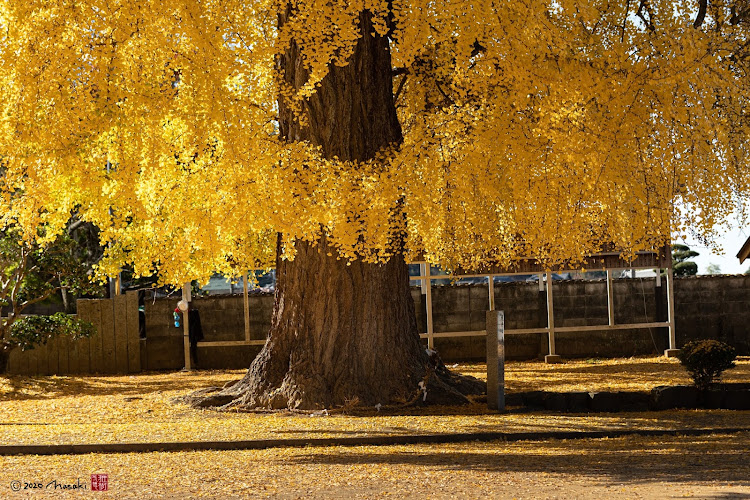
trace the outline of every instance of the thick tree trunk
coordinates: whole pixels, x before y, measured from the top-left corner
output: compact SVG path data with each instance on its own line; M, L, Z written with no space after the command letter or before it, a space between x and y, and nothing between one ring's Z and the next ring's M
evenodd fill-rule
M0 375L5 374L7 370L11 348L9 344L5 343L5 339L9 336L11 322L9 317L3 318L2 311L0 311Z
M0 375L6 374L7 371L10 352L0 348Z
M420 344L415 322L414 307L408 285L408 271L403 259L393 258L384 266L354 262L350 265L327 254L325 248L303 243L297 246L297 255L294 261L278 261L276 299L271 330L267 343L252 365L244 381L236 387L236 393L243 396L242 402L254 407L314 409L349 404L376 405L408 400L417 393L419 383L426 374L427 358Z
M280 135L289 142L308 141L321 147L324 157L344 160L363 161L371 159L383 148L401 143L402 135L393 98L391 59L388 38L374 35L369 13L365 11L360 15L360 30L362 34L346 67L331 65L328 73L315 92L305 103L303 112L308 123L302 126L284 98L279 101ZM309 75L303 64L303 59L296 44L292 42L290 48L277 60L278 69L286 83L297 90L306 83ZM281 24L286 21L282 15Z
M409 285L407 265L399 252L383 265L339 260L323 238L317 246L299 241L296 246L297 253L294 261L277 260L276 302L268 341L242 381L220 391L207 390L193 395L192 402L200 407L242 403L245 407L311 409L350 405L385 405L419 400L444 403L467 402L466 398L454 389L458 380L447 372L437 358L429 356L420 343ZM387 37L374 36L369 13L363 12L360 18L361 36L347 67L332 67L316 92L303 106L307 125L301 125L286 102L280 101L280 134L288 141L307 141L320 146L325 157L359 161L371 159L382 149L400 143L402 138L392 94L391 61ZM297 89L306 82L308 75L297 47L293 44L278 60L278 68L287 84ZM481 383L464 385L464 392L478 393L482 391Z

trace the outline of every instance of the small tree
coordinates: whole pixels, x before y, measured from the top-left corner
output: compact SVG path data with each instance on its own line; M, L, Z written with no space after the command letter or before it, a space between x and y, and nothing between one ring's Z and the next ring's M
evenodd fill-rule
M72 251L71 257L80 267L88 272L100 261L104 253L105 248L100 244L99 229L91 223L74 216L68 223L66 230L66 244ZM61 286L60 291L65 313L75 313L75 295L65 286ZM79 285L78 291L86 293L86 295L103 296L107 289L102 283L101 288L87 283L83 290Z
M7 311L7 316L0 316L0 373L5 373L10 353L15 348L27 350L46 343L49 339L59 335L69 335L75 338L92 335L93 329L91 324L60 312L51 316L21 316L30 305L46 300L63 289L75 293L96 293L97 287L89 279L90 265L76 257L78 253L75 242L65 234L59 236L51 242L46 242L42 239L25 239L14 224L10 223L0 230L0 308Z
M712 275L716 275L721 274L721 269L719 265L714 263L709 263L709 264L706 268L706 274Z
M679 352L678 357L681 363L686 369L699 389L706 390L714 380L719 378L722 372L735 366L736 351L731 345L715 340L700 340L687 343Z
M699 256L699 253L690 249L687 245L679 244L674 244L672 247L673 271L675 276L693 276L697 274L698 267L696 263L688 260L698 256Z

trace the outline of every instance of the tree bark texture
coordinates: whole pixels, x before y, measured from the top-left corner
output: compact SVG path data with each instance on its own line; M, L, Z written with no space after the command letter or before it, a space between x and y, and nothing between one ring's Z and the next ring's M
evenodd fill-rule
M0 310L0 374L5 374L7 371L10 353L13 348L9 342L8 344L6 339L10 336L10 317L4 320Z
M436 357L431 358L420 342L409 285L408 266L399 252L385 264L371 264L337 259L335 250L328 247L324 236L318 245L298 241L294 261L281 260L277 251L277 284L272 325L266 344L242 380L222 390L210 389L197 393L190 400L197 406L241 405L249 408L294 409L317 409L351 405L361 406L398 404L413 401L452 403L469 401L452 386L450 376ZM368 12L360 15L361 37L346 67L332 66L314 95L303 104L304 126L283 99L279 101L280 133L288 142L305 141L320 146L325 157L359 161L371 159L384 148L401 143L402 137L393 99L390 52L387 38L375 35ZM298 90L307 80L308 75L296 44L292 43L288 50L277 59L278 69L285 82ZM481 385L474 384L467 392L481 393ZM279 19L282 25L291 14L289 10Z
M304 102L304 113L308 123L303 126L283 98L279 100L280 135L288 142L307 141L320 147L325 158L337 157L342 160L363 161L373 158L378 151L392 144L399 145L403 139L393 98L390 49L387 37L375 36L369 13L365 10L360 16L360 31L362 35L346 67L330 65L329 72L313 95ZM295 89L302 87L307 81L309 75L298 47L293 41L288 50L278 58L277 65L284 82ZM289 10L279 19L282 26L290 14Z
M5 374L7 371L10 351L5 351L4 349L0 348L0 375Z
M253 363L246 377L235 389L237 396L242 395L242 403L254 407L313 409L353 404L364 405L388 404L397 401L405 402L417 392L419 383L425 375L426 359L418 337L413 304L408 285L408 268L402 259L394 258L382 266L355 262L350 264L329 255L323 246L299 243L294 261L278 260L276 300L271 329L266 345Z

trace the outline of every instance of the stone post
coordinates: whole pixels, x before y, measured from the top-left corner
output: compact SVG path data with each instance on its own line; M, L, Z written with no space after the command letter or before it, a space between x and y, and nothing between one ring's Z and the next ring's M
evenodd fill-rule
M505 357L504 346L504 311L486 311L486 321L487 371L487 400L488 408L503 411L505 410L504 384L504 361Z

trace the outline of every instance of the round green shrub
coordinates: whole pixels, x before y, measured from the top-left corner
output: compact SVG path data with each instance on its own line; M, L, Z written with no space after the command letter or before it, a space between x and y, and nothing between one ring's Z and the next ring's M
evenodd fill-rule
M718 379L723 371L735 367L736 350L728 344L715 340L698 340L687 343L680 351L677 357L690 375L698 388L705 389L716 379Z

